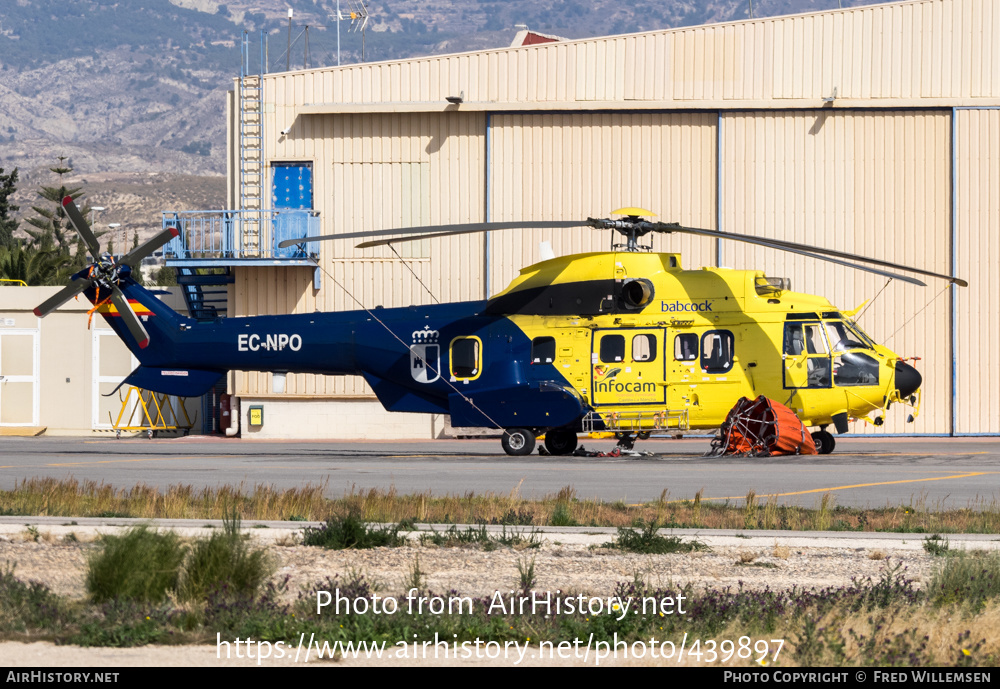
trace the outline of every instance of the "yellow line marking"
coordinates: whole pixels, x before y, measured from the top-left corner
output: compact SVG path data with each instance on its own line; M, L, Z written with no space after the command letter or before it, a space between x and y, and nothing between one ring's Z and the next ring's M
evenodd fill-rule
M868 483L848 485L782 493L760 493L757 497L769 497L773 495L778 497L828 492L856 488L909 483L947 480L965 478L984 475L996 474L1000 472L975 472L949 476ZM702 501L709 500L740 500L745 499L746 495L741 496L701 498ZM670 502L684 502L683 499Z
M195 456L171 457L157 457L138 459L124 459L92 461L65 463L51 463L40 466L58 467L123 463L147 462L152 461L170 461L179 460L206 459L225 458L225 455L217 456L201 455ZM26 467L16 467L19 468L28 468Z

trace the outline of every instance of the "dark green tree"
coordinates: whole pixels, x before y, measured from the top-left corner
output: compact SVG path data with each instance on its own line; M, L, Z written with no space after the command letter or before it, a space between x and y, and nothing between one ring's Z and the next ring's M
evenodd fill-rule
M55 271L39 270L38 276L47 275L45 282L34 282L28 284L61 284L67 281L71 275L79 271L90 262L85 246L68 219L62 205L62 199L69 195L75 200L82 196L81 188L67 188L63 182L63 176L73 171L65 163L66 157L60 156L58 166L49 169L58 176L59 186L42 186L38 193L40 197L53 203L55 208L43 205L31 206L37 217L29 218L25 221L35 229L24 228L30 237L27 248L39 253L39 260L45 255L45 265L55 262L57 266ZM90 210L89 205L85 204L80 211L86 217Z
M10 215L19 210L19 206L10 203L10 197L15 193L18 180L18 170L16 166L10 174L4 174L4 168L0 166L0 247L12 248L15 244L14 232L17 228L19 222Z

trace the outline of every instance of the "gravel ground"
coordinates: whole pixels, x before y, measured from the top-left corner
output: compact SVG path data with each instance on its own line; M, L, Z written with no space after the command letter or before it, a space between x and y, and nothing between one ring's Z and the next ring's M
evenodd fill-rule
M289 528L249 529L254 539L271 550L278 560L277 579L289 578L288 598L296 598L302 590L309 594L328 577L345 577L357 571L380 584L382 595L404 592L416 557L429 589L443 593L453 589L464 595L486 596L519 588L519 565L534 560L537 591L562 590L607 597L616 583L640 576L653 587L688 584L717 588L731 586L786 588L848 585L853 577L878 577L888 563L902 562L908 576L923 584L932 569L932 558L922 550L922 535L845 538L840 534L832 541L820 534L800 533L746 537L699 534L696 538L711 546L711 551L666 555L627 554L599 547L614 535L577 529L544 534L541 548L516 550L502 547L489 553L476 546L454 548L422 546L415 542L406 547L351 551L329 551L294 544L296 531ZM113 527L39 525L37 538L23 526L0 525L0 565L15 564L18 578L43 582L62 597L83 598L87 555L96 549L97 534L118 531ZM188 647L92 650L57 647L46 644L4 643L0 645L0 666L75 665L218 665L214 647ZM996 547L998 542L980 538L967 547ZM206 528L177 529L188 537L206 533ZM69 532L78 540L67 540Z

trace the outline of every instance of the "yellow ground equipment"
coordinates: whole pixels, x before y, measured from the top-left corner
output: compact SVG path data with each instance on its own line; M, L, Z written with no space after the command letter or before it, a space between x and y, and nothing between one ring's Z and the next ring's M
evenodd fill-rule
M194 425L186 409L185 398L173 397L130 386L123 398L119 389L119 396L122 401L122 407L116 420L112 422L116 435L116 439L120 439L122 431L137 432L146 432L148 438L153 439L157 431L170 430L181 430L185 436Z

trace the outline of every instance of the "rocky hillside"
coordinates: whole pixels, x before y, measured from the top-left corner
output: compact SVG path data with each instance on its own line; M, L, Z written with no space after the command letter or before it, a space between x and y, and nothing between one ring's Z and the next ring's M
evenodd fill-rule
M250 30L254 71L257 66L257 29L269 31L268 71L336 64L336 0L145 0L141 3L116 0L3 0L0 15L0 168L19 168L21 214L29 213L39 185L57 185L56 176L48 171L64 155L75 171L65 182L84 186L91 204L107 206L106 220L141 227L143 235L159 227L159 211L223 207L225 203L225 93L240 70L242 32ZM341 24L341 62L350 63L364 59L377 60L508 46L519 23L541 32L574 38L740 19L748 16L749 0L635 0L629 4L604 0L431 0L423 4L398 0L373 0L367 5L370 18L363 35L356 20ZM755 0L755 16L819 10L864 3L857 0ZM361 8L358 0L340 0L343 14ZM287 10L293 8L290 52Z

